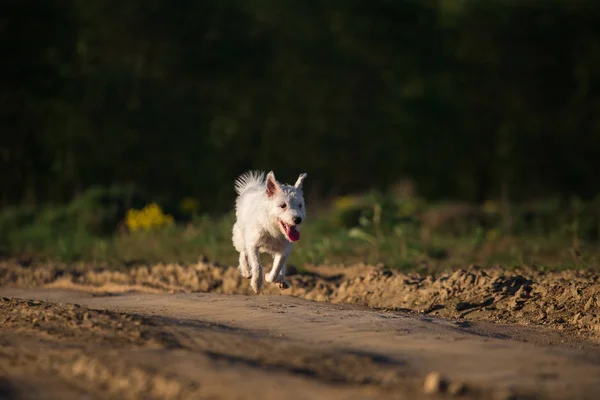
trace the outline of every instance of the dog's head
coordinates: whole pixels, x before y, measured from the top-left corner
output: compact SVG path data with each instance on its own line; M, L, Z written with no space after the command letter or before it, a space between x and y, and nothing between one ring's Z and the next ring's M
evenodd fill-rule
M274 174L272 171L267 174L266 181L266 195L270 203L269 214L273 224L276 224L288 241L293 242L299 240L300 236L299 229L301 224L306 218L306 214L302 188L303 182L307 175L306 173L300 174L295 184L293 185L280 184L275 178Z

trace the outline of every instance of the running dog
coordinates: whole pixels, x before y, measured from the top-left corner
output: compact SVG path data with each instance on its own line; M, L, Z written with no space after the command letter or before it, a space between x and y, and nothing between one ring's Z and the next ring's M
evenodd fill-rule
M271 170L265 177L264 172L256 171L249 171L238 177L234 185L237 196L235 204L236 221L233 226L232 235L232 241L235 248L239 253L239 269L242 276L251 280L251 286L256 294L260 293L263 282L263 268L260 262L259 253L269 253L273 258L273 266L270 272L266 274L265 280L278 285L282 290L291 287L285 279L285 266L292 249L292 244L300 239L299 227L306 218L305 204L303 196L302 186L307 174L301 173L294 185L280 184Z

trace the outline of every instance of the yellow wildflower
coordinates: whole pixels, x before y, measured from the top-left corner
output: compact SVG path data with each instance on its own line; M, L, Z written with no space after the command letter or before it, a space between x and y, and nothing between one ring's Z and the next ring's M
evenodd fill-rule
M167 226L171 226L174 224L174 220L173 216L164 213L158 204L154 203L146 205L142 210L132 209L128 210L126 216L126 224L129 230L133 232L134 231L142 230L146 231L157 230Z

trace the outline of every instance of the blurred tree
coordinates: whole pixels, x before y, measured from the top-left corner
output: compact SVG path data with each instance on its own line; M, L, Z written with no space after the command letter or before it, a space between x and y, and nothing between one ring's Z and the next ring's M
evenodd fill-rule
M375 188L383 189L404 176L415 179L422 194L432 198L456 198L479 201L506 193L515 200L554 194L593 196L600 190L594 173L600 166L599 88L600 54L600 3L590 0L537 2L450 0L358 1L270 0L182 1L49 0L42 2L7 0L0 5L0 30L3 53L0 100L0 141L1 205L25 202L63 201L94 184L135 184L156 198L177 203L184 195L200 198L203 210L229 210L233 197L232 180L248 168L274 169L281 180L292 181L301 171L311 174L311 190L319 197Z

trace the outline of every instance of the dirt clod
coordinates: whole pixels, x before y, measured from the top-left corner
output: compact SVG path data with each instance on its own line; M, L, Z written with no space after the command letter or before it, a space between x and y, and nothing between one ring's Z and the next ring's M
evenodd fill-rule
M448 386L448 393L449 393L454 396L459 396L467 393L468 389L467 385L461 382L451 382Z
M441 374L437 372L432 372L426 376L423 389L426 394L436 394L445 392L448 387L448 384L445 378L443 378Z

